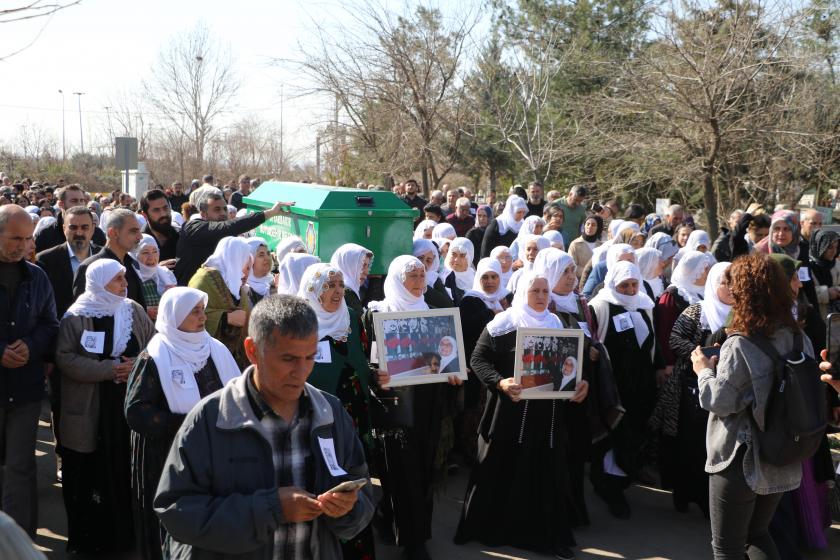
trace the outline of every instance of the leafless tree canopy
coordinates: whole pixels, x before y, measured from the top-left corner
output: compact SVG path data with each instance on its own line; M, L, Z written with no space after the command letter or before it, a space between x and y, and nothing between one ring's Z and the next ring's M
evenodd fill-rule
M199 24L190 32L173 40L167 48L161 52L158 60L152 71L152 77L144 83L144 89L151 106L164 116L166 120L191 142L195 159L200 163L204 161L204 154L207 146L219 133L218 122L221 115L230 108L239 87L239 81L235 74L233 61L229 50L221 48L219 38L213 36L204 24Z

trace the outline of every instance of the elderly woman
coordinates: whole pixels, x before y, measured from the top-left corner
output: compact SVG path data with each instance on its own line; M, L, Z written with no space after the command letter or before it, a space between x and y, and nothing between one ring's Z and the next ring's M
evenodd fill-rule
M510 292L515 293L517 288L518 283L523 274L532 270L536 259L539 252L550 247L550 243L547 238L537 235L528 235L523 242L523 251L521 261L515 261L514 265L518 262L522 262L521 267L516 270L511 277L506 287Z
M656 403L656 371L663 366L657 347L653 326L653 301L644 293L640 271L633 262L619 261L608 272L604 287L589 304L596 328L594 335L608 351L620 397L626 412L609 439L609 446L599 446L592 456L593 482L597 494L606 501L612 515L619 518L629 518L630 509L623 492L633 477L638 475L649 459L646 423Z
M457 233L454 227L450 223L444 222L436 225L433 229L432 238L445 238L450 240L454 240L457 236Z
M638 264L643 280L643 286L647 294L652 300L656 301L664 290L663 273L664 269L667 264L659 250L651 247L644 247L635 251L637 266Z
M476 213L475 226L465 233L465 237L471 241L474 248L479 249L475 251L473 262L473 266L477 266L478 262L481 258L480 251L482 245L484 234L488 225L493 218L492 208L488 205L484 204L478 206Z
M250 303L252 307L257 304L260 300L274 292L275 288L275 279L271 271L273 265L271 254L265 241L261 238L257 237L246 239L250 248L252 260L247 281L249 292Z
M374 447L374 434L370 414L370 395L371 381L385 383L389 379L387 373L380 374L369 366L362 344L359 318L354 311L348 308L345 299L346 288L342 271L332 264L318 263L308 267L303 275L298 295L307 300L318 318L318 351L308 383L321 390L337 396L352 419L363 444L368 462L370 462ZM348 560L355 558L372 558L374 553L374 541L372 529L368 527L354 539L342 543L343 557Z
M528 211L526 200L518 195L510 195L507 200L503 211L498 217L492 220L485 231L480 253L481 258L487 257L494 248L501 245L508 247L516 238L522 226Z
M137 359L129 377L125 401L125 416L132 433L132 481L141 517L140 550L145 560L157 560L162 558L162 528L152 506L155 493L170 446L186 415L200 399L223 387L227 382L240 374L240 370L229 350L220 342L211 337L205 329L208 294L192 288L176 287L167 291L161 300L155 325L157 332Z
M440 277L440 257L438 246L430 240L424 239L415 239L413 243L413 256L417 258L424 264L426 272L426 283L427 287L424 296L425 302L432 308L446 308L455 306L450 295L446 289Z
M197 289L208 295L206 310L207 319L205 325L207 332L226 346L230 351L241 368L247 367L248 363L242 344L246 336L247 316L251 309L249 292L246 282L250 273L252 260L250 247L242 237L226 237L219 242L215 251L196 272L189 282L189 287Z
M386 516L393 516L397 545L404 547L405 557L413 559L429 558L424 544L431 536L431 525L433 505L433 484L435 473L443 467L442 460L448 456L449 447L441 436L443 420L449 415L448 408L452 399L452 387L442 384L429 384L392 389L380 388L377 395L388 404L382 419L384 427L378 431L387 467L382 469L383 507ZM374 341L373 315L378 312L397 312L420 311L430 309L423 297L426 287L426 267L416 257L405 255L394 259L389 267L384 286L384 300L371 302L365 320L368 340ZM461 385L460 379L452 376L449 384ZM382 385L387 385L387 378L382 381Z
M342 272L345 288L345 299L347 306L355 312L357 317L361 317L364 308L362 302L362 287L367 280L374 255L371 251L360 245L353 243L347 243L339 247L333 254L330 264Z
M471 358L471 367L490 393L479 431L479 444L484 450L471 475L455 540L459 545L476 539L488 546L508 545L553 554L555 558L575 558L571 549L575 544L571 526L578 521L568 481L568 448L566 438L558 435L565 432L565 416L556 400L521 400L522 388L513 377L517 328L563 328L559 319L549 311L550 289L548 279L531 270L523 276L511 307L493 318L482 333ZM582 381L571 400L578 404L586 398L588 384Z
M439 223L433 220L427 219L421 221L416 227L414 232L413 239L425 239L429 240L432 239L435 226Z
M142 238L132 254L137 261L139 266L138 274L141 281L141 290L147 312L152 320L156 318L158 310L158 304L163 294L167 289L177 285L177 281L173 273L167 268L160 265L160 252L157 242L153 236L144 233Z
M138 355L154 335L154 326L142 306L127 298L126 269L115 260L101 259L91 264L85 272L86 290L68 310L61 322L56 348L56 363L61 373L61 449L63 480L62 485L68 524L68 552L84 554L115 554L131 548L134 543L131 501L130 434L123 412L126 390L125 383Z
M817 299L822 317L826 317L829 313L837 311L840 307L840 266L836 258L840 247L840 236L837 232L822 229L812 233L809 245L809 260L808 264L809 274L814 283Z
M710 270L705 284L703 300L688 306L678 317L669 335L669 348L676 358L673 371L660 390L657 404L649 424L653 432L660 436L660 470L663 488L673 488L673 503L676 511L685 512L691 502L696 503L707 518L709 514L708 495L708 478L704 471L706 457L703 443L709 414L700 408L697 398L697 380L692 370L691 353L698 346L710 346L721 343L728 337L725 328L733 301L729 288L729 279L727 273L730 263L724 262L715 264Z
M524 251L523 245L525 239L531 235L542 235L546 224L545 220L538 216L529 216L524 219L523 224L519 231L515 240L511 243L509 247L514 260L514 265L516 269L522 266L523 257L519 254Z
M445 260L443 276L443 284L451 295L456 306L460 304L461 299L468 290L472 289L475 275L473 264L474 249L471 242L465 238L456 238L451 243Z
M802 465L798 462L783 466L771 465L764 460L759 439L750 435L764 428L769 396L773 388L774 359L752 337L762 337L781 356L805 354L815 356L810 340L802 333L791 312L794 302L789 280L781 267L760 253L737 259L729 269L730 289L733 299L731 328L748 336L731 336L721 345L720 360L706 358L698 346L692 353L693 370L697 374L700 405L711 414L706 434L707 459L705 469L710 475L709 485L712 545L715 560L741 560L748 549L750 558L780 558L776 545L767 530L784 492L798 488L802 477Z

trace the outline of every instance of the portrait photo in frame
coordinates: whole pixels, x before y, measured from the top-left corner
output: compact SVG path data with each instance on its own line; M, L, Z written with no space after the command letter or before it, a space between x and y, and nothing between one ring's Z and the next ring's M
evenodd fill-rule
M459 310L455 308L407 312L381 312L372 314L376 338L377 358L380 369L389 373L391 378L388 388L412 385L446 382L451 375L467 380L467 368Z
M578 329L559 329L521 328L517 331L514 371L514 379L522 388L521 399L568 399L572 397L582 378L582 368L584 337L583 331Z

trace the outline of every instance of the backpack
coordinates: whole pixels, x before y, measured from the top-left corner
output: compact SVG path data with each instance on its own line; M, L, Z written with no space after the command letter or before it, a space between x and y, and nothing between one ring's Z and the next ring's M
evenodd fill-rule
M756 424L753 437L759 445L759 457L767 463L776 466L783 466L801 462L810 458L815 454L824 436L827 423L827 415L824 384L820 380L821 372L816 361L803 353L803 334L797 331L794 335L794 347L790 354L782 357L767 338L759 336L745 337L774 361L773 380L765 411L764 430L759 430Z

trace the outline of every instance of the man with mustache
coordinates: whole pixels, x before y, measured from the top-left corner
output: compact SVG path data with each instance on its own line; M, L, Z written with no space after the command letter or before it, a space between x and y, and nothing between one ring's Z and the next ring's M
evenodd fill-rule
M160 254L161 264L172 270L175 266L176 251L179 237L179 233L172 225L171 208L164 192L158 189L153 189L144 193L140 200L141 215L148 221L142 233L151 235L156 239Z

